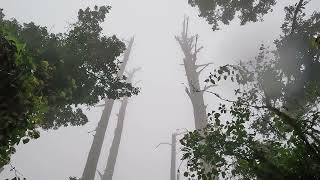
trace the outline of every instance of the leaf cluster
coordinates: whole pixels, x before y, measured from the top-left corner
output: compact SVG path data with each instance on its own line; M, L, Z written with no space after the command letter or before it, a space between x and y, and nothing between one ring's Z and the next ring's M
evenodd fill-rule
M78 12L78 21L72 24L68 33L60 34L50 33L47 28L36 25L32 22L21 25L15 19L11 20L4 19L4 15L0 9L0 158L0 167L8 162L10 154L15 152L14 146L20 142L27 143L30 138L39 138L38 126L47 129L56 129L62 126L74 125L84 125L88 120L78 105L92 106L104 98L110 98L114 99L138 93L139 89L135 88L122 77L118 77L119 63L118 58L125 49L125 44L115 36L108 37L102 34L102 28L100 24L104 21L106 14L110 11L110 6L95 6L94 9L87 8Z
M272 7L276 4L276 0L257 0L259 1L253 0L188 0L188 3L193 7L198 7L199 12L200 12L199 16L205 18L209 24L213 25L212 30L218 30L221 23L228 25L237 15L240 20L241 26L249 22L253 22L262 21L263 16L271 11L272 11Z

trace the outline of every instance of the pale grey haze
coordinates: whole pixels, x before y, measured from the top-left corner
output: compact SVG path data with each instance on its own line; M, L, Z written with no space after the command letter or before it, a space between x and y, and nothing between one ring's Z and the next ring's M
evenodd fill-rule
M197 59L202 63L213 62L215 66L249 59L255 56L261 43L272 45L273 40L279 37L281 24L284 16L283 7L293 0L285 0L278 4L273 12L265 17L265 21L261 23L250 23L246 26L240 27L238 22L232 22L230 26L222 26L222 30L213 32L208 24L202 19L197 16L198 12L187 4L187 0L50 0L0 0L0 7L4 9L7 18L15 18L20 22L28 22L33 21L37 24L45 26L52 32L65 32L70 24L75 22L78 9L96 5L111 5L112 9L103 25L105 34L110 35L115 34L121 39L128 39L134 35L135 39L127 69L138 67L143 68L135 75L135 80L141 80L138 86L142 88L139 95L129 99L121 143L113 180L165 180L170 178L170 146L155 147L158 143L171 141L171 134L177 129L181 128L194 129L194 123L191 103L183 88L186 81L183 65L181 66L183 55L173 35L179 35L182 29L181 25L184 16L190 16L190 31L200 35L199 44L205 47ZM103 107L96 107L86 111L90 122L83 127L68 127L53 131L42 132L40 138L24 145L19 145L16 153L12 157L12 164L29 180L66 180L70 176L81 176L93 137L92 131L100 118ZM119 101L116 101L116 107L113 112L106 135L104 145L98 167L99 171L104 171L116 121L116 114L119 109ZM209 110L216 105L217 99L207 94L205 100ZM5 171L0 175L0 179L11 177L10 166L6 166ZM230 88L225 86L213 89L217 91L225 91ZM320 8L320 1L314 1L310 6ZM203 81L211 69L209 69L201 77Z

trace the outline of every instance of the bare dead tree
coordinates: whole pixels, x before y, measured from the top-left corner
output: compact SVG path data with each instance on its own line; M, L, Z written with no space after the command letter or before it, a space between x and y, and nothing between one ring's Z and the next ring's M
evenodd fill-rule
M183 61L183 65L185 69L189 87L185 87L185 90L189 97L191 101L193 107L195 126L196 129L202 129L206 127L207 123L207 118L206 107L204 103L203 92L211 87L204 87L203 91L201 89L199 80L199 76L202 71L212 63L202 64L197 64L197 53L204 47L197 47L198 39L198 35L190 36L188 34L189 19L185 17L183 24L183 30L180 36L175 36L175 38L178 42L183 52L184 56Z
M178 141L177 140L177 136L187 133L188 131L183 129L184 131L179 132L181 129L177 129L176 132L172 133L171 139L171 143L164 142L157 145L156 148L156 149L161 145L169 145L171 148L171 158L170 175L170 180L179 180L180 175L179 169L178 172L177 174L177 170L176 166L177 152L177 142L180 142ZM179 168L180 168L179 166L178 170Z
M188 34L189 22L189 18L184 18L183 24L183 28L182 32L180 36L175 36L175 38L178 42L181 48L184 55L183 61L183 65L185 69L189 87L185 87L185 90L191 101L193 108L194 119L195 125L196 130L202 130L208 125L206 109L206 105L204 103L203 93L213 86L206 86L203 88L201 88L199 78L200 73L212 63L201 64L197 64L197 59L198 61L197 55L203 47L198 47L198 35L194 35L190 36ZM204 167L206 172L209 172L212 168L211 166L204 162ZM217 177L213 178L217 180ZM177 175L179 176L180 171Z
M170 180L176 180L176 155L177 149L176 151L177 141L177 133L175 132L173 133L172 134L171 139L171 143L161 143L156 146L156 150L159 146L164 145L169 145L171 148L171 157L170 176Z
M102 180L112 180L113 175L119 150L121 139L123 128L125 117L126 110L128 103L128 97L124 97L121 103L121 105L119 111L117 125L114 132L114 138L111 145L108 157L107 164L103 175L99 173ZM127 82L131 83L134 75L140 68L137 68L132 71L128 73L128 77Z
M82 176L81 180L94 180L96 172L97 166L101 151L104 140L104 138L108 125L109 120L114 102L114 100L112 99L106 99L105 102L105 107L102 113L102 115L100 121L99 121L95 131L94 139L89 152L84 170ZM124 54L123 60L120 66L120 69L117 76L121 77L123 76L129 57L134 40L134 37L132 37L129 42L126 50Z

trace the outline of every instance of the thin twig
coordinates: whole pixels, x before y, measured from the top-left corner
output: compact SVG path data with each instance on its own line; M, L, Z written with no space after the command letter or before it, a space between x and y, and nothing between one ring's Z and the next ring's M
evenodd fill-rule
M173 144L169 143L160 143L154 148L156 149L161 145L170 145L171 146Z

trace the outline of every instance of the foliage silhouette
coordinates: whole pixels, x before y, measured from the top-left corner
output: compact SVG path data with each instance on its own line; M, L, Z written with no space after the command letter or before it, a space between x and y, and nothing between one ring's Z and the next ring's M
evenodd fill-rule
M276 0L257 0L259 1L251 0L188 0L188 2L192 7L197 7L200 13L199 16L205 18L209 24L212 24L212 30L218 30L221 22L227 25L237 16L240 20L241 26L249 22L253 22L262 21L264 15L272 11L272 7L276 4Z
M96 7L78 11L78 21L71 25L71 30L63 34L57 34L49 33L46 28L30 23L21 25L15 20L5 20L4 15L0 9L0 61L1 65L0 74L0 154L0 167L8 162L10 154L15 152L14 146L20 142L27 143L30 138L39 138L38 126L44 129L56 129L62 126L75 125L82 125L87 122L87 118L78 105L91 106L106 97L114 99L138 93L138 89L125 82L126 77L117 77L119 61L117 59L125 49L125 45L115 36L108 37L103 35L101 25L110 9L109 6Z

